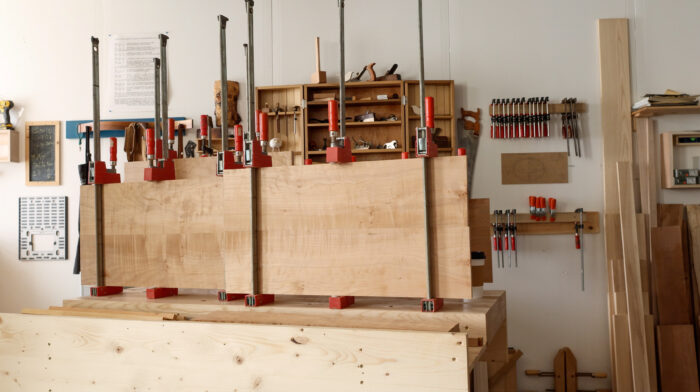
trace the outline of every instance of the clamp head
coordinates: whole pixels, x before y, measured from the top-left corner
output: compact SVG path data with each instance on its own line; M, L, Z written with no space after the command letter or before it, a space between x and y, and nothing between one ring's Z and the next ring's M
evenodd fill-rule
M153 58L154 63L155 67L159 69L160 67L160 59L158 58Z
M220 27L221 29L225 29L226 27L226 23L227 23L229 19L226 16L222 15L218 15L217 18L220 23Z
M95 47L98 45L99 45L99 39L93 36L91 38L92 45Z
M161 46L164 47L167 45L167 41L169 38L167 35L163 34L159 34L159 38Z

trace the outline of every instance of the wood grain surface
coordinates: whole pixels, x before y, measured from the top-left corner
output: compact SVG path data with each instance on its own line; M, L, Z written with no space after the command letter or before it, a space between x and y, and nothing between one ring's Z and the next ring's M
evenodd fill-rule
M557 153L505 153L501 154L501 172L502 184L506 185L515 184L538 184L561 183L568 183L568 157L566 152Z

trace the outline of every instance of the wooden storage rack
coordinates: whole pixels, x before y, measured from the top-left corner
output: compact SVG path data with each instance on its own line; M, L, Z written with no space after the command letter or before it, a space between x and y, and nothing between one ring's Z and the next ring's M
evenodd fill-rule
M673 173L674 169L688 169L683 167L675 167L676 159L676 148L687 148L687 146L679 145L678 140L679 137L691 137L700 138L700 132L668 132L660 134L661 138L661 184L664 189L700 189L700 184L675 184ZM693 143L692 147L700 150L700 142ZM700 170L700 168L691 168L693 169Z

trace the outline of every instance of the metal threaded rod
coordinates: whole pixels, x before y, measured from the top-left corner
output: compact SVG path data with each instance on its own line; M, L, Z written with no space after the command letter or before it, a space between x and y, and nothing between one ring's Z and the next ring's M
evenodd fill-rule
M160 44L161 78L161 112L162 120L160 126L160 131L162 146L161 167L165 167L165 161L168 156L167 130L168 124L168 87L167 64L166 48L167 44L168 36L164 34L159 34Z
M221 88L220 92L221 96L221 123L222 151L228 151L228 95L227 76L226 41L226 23L229 19L222 15L218 15L218 19L220 23L220 55L221 77Z
M339 131L341 140L344 140L345 134L345 68L345 51L344 28L344 0L338 0L340 24L340 79L339 83L340 117L340 124Z

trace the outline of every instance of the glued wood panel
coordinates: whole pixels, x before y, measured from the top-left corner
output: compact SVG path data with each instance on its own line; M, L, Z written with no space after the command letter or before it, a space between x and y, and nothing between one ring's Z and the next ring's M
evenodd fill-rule
M501 154L501 170L502 184L506 185L513 184L538 184L561 183L568 183L568 156L566 152L557 153L505 153Z
M0 390L38 390L104 391L129 390L289 391L357 391L405 392L408 384L412 391L468 391L467 335L463 333L394 331L337 328L234 324L176 321L159 322L8 314L0 314Z
M224 269L221 257L220 242L223 228L221 195L223 191L223 178L212 176L207 178L156 182L140 182L103 185L105 285L121 286L197 288L224 288ZM81 268L83 285L95 285L95 243L94 186L81 186Z
M230 201L224 216L225 222L241 222L241 225L227 225L225 254L226 272L226 291L231 292L249 292L251 288L250 187L251 175L257 175L259 201L258 222L259 283L261 292L279 294L425 297L426 293L426 278L423 179L423 162L419 159L360 162L349 165L326 165L296 166L262 169L255 171L226 171L224 192ZM435 276L434 294L444 298L471 298L466 156L434 158L428 161L430 176L432 258Z
M641 285L640 267L636 216L635 211L632 178L632 168L630 162L618 162L617 166L620 213L623 259L625 283L627 290L627 305L629 325L629 334L633 381L635 391L650 391L650 386L647 345L646 340L644 314L644 304Z
M173 160L175 168L176 178L180 180L184 179L212 177L216 176L216 167L217 157L200 157L198 158L191 158L177 159ZM148 167L147 161L124 162L124 169L123 182L144 182L144 168Z
M657 337L660 383L662 391L685 392L694 392L700 390L698 379L698 372L694 340L694 330L692 325L661 325L657 326Z

